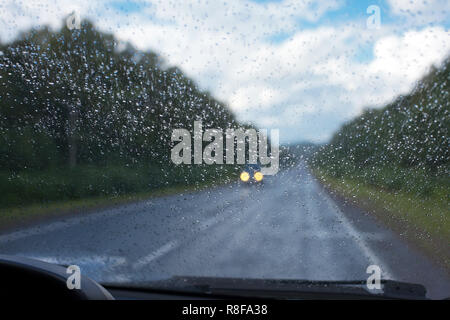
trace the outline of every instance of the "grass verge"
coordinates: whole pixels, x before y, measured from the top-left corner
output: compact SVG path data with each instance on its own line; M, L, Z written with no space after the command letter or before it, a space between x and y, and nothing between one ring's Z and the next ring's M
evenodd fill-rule
M88 213L92 211L140 201L152 198L199 191L211 187L216 187L230 182L230 179L219 179L215 181L210 181L193 185L181 185L161 188L149 191L121 195L107 196L108 195L81 199L68 200L51 202L47 204L33 204L24 206L9 208L0 208L0 230L7 230L13 227L29 225L43 220L76 214Z
M312 172L318 180L330 190L376 216L380 221L418 247L450 273L450 252L448 244L450 243L450 212L447 193L443 192L427 197L421 198L416 195L402 191L390 191L356 180L344 177L336 178L315 167Z

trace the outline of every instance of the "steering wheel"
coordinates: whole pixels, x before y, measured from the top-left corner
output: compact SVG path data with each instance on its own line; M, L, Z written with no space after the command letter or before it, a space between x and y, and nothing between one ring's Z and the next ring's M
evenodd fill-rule
M67 281L71 274L66 272L67 268L63 266L52 264L37 260L23 257L4 255L0 255L0 296L7 299L70 300L112 300L114 299L108 291L99 284L86 276L80 275L80 284L79 289L69 289Z

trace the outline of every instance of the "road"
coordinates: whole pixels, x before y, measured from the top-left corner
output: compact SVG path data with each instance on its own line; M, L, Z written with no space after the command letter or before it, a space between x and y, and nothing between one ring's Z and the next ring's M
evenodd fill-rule
M378 223L370 216L356 209L349 210L333 200L312 176L304 163L296 167L266 178L262 186L247 186L236 183L204 191L163 197L71 217L5 233L0 235L0 253L26 256L63 264L78 264L84 273L101 282L121 282L159 279L175 275L328 280L344 280L367 279L366 267L374 264L381 267L383 278L399 280L425 284L430 298L450 297L450 282L448 274L389 230Z

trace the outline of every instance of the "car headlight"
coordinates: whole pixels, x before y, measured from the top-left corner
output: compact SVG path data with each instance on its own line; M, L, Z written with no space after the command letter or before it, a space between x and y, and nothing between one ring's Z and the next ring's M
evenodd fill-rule
M244 182L247 182L250 178L250 177L249 173L244 171L244 173L243 171L240 175L240 179Z
M254 179L259 182L260 181L263 179L263 174L260 172L255 172L254 175Z

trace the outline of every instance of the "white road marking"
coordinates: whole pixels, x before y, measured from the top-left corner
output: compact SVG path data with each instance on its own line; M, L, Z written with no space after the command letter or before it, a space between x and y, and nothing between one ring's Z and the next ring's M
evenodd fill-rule
M218 223L221 217L219 216L214 216L214 217L207 219L209 220L203 221L200 225L200 231L204 231L209 228L213 226Z
M138 269L143 267L148 264L158 259L171 251L177 247L178 247L178 243L175 241L170 241L155 251L144 257L140 259L131 266L135 269Z
M77 255L71 256L58 255L54 256L39 255L23 253L16 254L16 255L38 260L53 264L64 265L69 265L74 264L79 266L82 274L84 274L100 282L126 282L131 280L128 274L122 274L116 269L127 264L127 261L125 257L119 256L97 255L91 255L78 252Z
M113 216L115 212L109 212L114 210L108 210L108 212L103 211L97 213L93 213L85 215L81 217L75 217L69 218L64 221L57 221L44 225L40 225L23 229L21 230L0 235L0 242L9 242L32 236L43 234L66 228L82 223L89 223L99 219Z
M120 256L96 255L84 255L80 252L77 256L64 256L58 255L52 256L48 256L29 254L15 254L17 255L26 257L42 261L49 263L63 265L75 264L91 266L92 265L101 265L110 268L119 267L117 266L125 265L127 261L124 257Z
M54 222L45 226L41 226L33 227L18 231L5 234L0 236L0 242L7 242L14 241L31 236L47 233L53 231L67 227L76 224L71 222Z
M387 265L383 263L379 257L374 253L364 240L364 238L378 241L381 240L380 235L374 235L371 237L364 237L367 233L360 232L355 229L352 223L351 223L340 209L328 195L318 191L320 183L316 179L308 170L308 176L310 180L313 185L310 190L315 189L315 191L327 204L332 210L336 212L339 218L343 227L351 238L356 242L362 252L366 257L370 263L374 265L378 265L382 270L382 274L384 279L388 279L395 280L396 278L393 273Z
M309 238L323 240L333 239L337 240L344 239L353 239L352 234L343 234L331 231L319 230L307 230L301 232L300 236L304 238ZM379 233L359 232L359 237L376 241L386 240L383 234Z
M168 253L179 246L179 243L175 240L170 241L151 253L135 262L132 267L135 269L141 268L155 261ZM220 216L214 216L205 221L201 223L199 227L200 231L204 231L218 223L220 220Z
M321 197L324 198L329 206L337 212L339 216L343 226L351 237L353 238L360 248L366 257L367 257L371 264L378 265L382 270L382 274L384 279L397 279L393 275L392 271L386 266L370 248L363 239L363 235L356 230L351 223L342 212L334 202L328 196L324 195Z
M144 257L143 257L133 264L132 266L135 270L143 267L155 261L165 255L179 246L179 244L176 240L172 240L162 246L156 250ZM205 221L201 223L199 227L200 231L204 231L218 223L220 220L220 216L214 216Z

